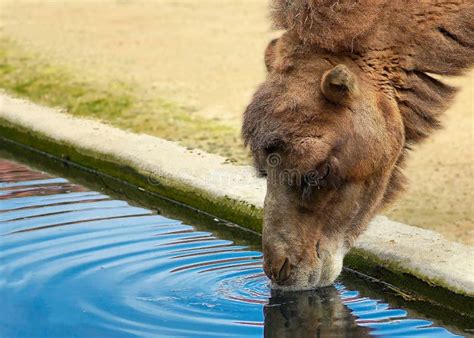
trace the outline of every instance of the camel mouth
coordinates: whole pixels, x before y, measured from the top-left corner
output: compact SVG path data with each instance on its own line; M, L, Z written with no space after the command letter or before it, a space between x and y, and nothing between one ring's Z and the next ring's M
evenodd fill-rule
M286 258L281 266L276 269L276 273L269 275L271 289L286 292L312 290L330 286L334 283L342 270L342 266L345 250L339 249L332 254L325 250L315 254L319 255L316 264L301 263L294 265L290 264L290 259Z
M304 291L318 289L328 287L332 285L336 280L340 273L342 269L342 263L341 266L332 268L330 272L319 269L313 270L308 272L304 270L298 272L292 277L282 282L278 281L278 282L272 280L270 283L270 287L274 290L285 292L291 292Z

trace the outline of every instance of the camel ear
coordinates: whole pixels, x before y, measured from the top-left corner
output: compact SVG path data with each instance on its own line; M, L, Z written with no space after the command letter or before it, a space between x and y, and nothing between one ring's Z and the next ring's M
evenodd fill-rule
M321 83L321 89L324 96L330 101L336 104L345 104L350 97L355 97L358 93L358 88L356 79L354 74L343 64L339 64L332 69L328 71L323 75Z
M269 72L272 70L276 55L276 44L278 40L279 39L273 39L268 45L265 51L265 55L264 58L267 71Z

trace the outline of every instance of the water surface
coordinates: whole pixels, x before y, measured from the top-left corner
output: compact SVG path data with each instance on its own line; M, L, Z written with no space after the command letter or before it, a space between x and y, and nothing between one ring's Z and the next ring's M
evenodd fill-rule
M458 330L453 327L447 328L411 310L392 306L381 297L368 296L351 285L351 279L343 276L335 285L321 290L286 294L271 293L262 270L262 255L256 246L240 245L237 238L228 239L192 225L90 190L61 178L51 176L11 161L0 160L0 301L2 305L0 320L0 337L108 337L161 336L224 337L228 336L309 337L364 337L368 336L453 337Z

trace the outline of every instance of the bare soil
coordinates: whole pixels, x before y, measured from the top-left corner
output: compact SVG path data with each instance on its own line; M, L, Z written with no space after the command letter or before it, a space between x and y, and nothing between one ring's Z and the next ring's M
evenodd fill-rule
M221 121L235 127L239 126L242 112L253 92L264 77L263 52L269 40L279 34L270 29L266 0L166 0L144 1L125 0L119 1L24 1L0 0L0 21L1 33L26 48L41 54L51 62L68 68L98 83L122 82L139 85L143 101L155 97L164 97L178 103L194 108L192 113L208 119ZM474 185L473 174L474 162L473 131L474 91L474 71L466 77L448 81L462 88L454 105L444 116L444 130L438 132L428 141L414 149L406 170L411 182L409 190L387 214L393 219L440 232L450 239L474 245Z

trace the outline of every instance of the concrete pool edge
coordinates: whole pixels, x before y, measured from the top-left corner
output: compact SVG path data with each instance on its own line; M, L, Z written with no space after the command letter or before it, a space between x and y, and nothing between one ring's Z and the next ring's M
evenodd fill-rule
M0 128L2 137L131 183L136 186L244 226L259 231L265 188L264 180L256 178L251 167L240 167L227 163L224 158L199 151L190 151L171 142L145 135L136 135L99 122L72 117L58 110L39 106L0 93ZM474 283L468 271L474 271L472 260L474 249L464 245L447 241L437 233L394 222L378 216L371 224L368 230L360 239L346 261L350 265L363 272L367 271L374 272L375 267L381 267L401 278L412 276L430 286L447 291L447 296L453 295L474 296Z

